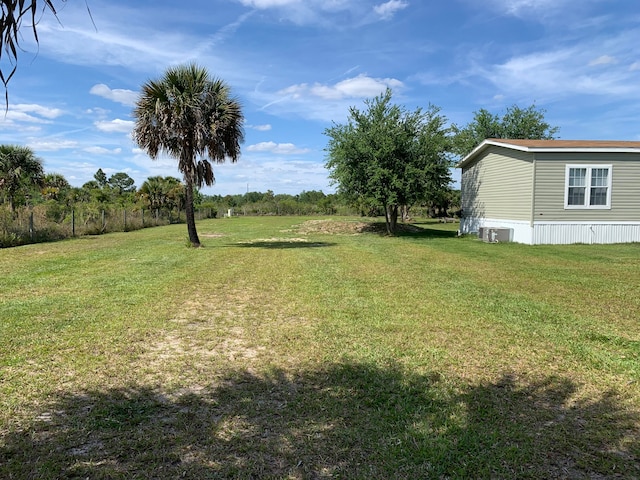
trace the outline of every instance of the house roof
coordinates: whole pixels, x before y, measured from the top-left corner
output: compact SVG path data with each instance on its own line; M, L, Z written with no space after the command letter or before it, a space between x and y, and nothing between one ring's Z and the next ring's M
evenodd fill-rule
M640 153L640 141L591 140L537 140L515 139L486 139L477 147L457 164L456 167L461 168L468 164L487 148L490 146L499 146L515 150L529 152L607 152Z

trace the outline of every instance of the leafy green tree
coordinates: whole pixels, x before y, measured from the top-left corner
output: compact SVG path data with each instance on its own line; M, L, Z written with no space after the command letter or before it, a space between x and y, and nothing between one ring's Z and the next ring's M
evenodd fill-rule
M102 204L106 204L111 202L111 190L105 187L101 187L99 182L96 180L91 180L82 185L82 189L83 193L82 197L87 199L86 202L96 202Z
M336 124L324 132L330 139L327 147L328 157L326 164L332 178L338 185L338 191L352 201L377 204L383 209L388 233L395 234L399 207L413 204L420 199L426 199L447 188L451 180L447 155L449 147L448 130L445 126L446 118L440 114L437 107L431 106L425 111L418 109L410 113L402 107L391 103L392 92L388 88L385 93L365 102L367 109L363 112L351 106L348 122L342 125Z
M260 192L247 192L244 196L245 201L248 203L255 203L261 201L264 195Z
M321 191L317 191L311 190L313 191L302 191L298 196L298 201L302 203L306 203L318 205L321 200L325 198L325 194Z
M100 188L105 188L108 184L108 180L107 176L104 171L103 171L100 167L94 175L94 178Z
M193 246L200 246L195 223L193 189L214 183L213 167L209 160L220 163L228 159L235 163L240 155L240 143L244 140L243 123L244 119L239 102L233 97L227 84L219 79L211 77L205 68L192 64L169 68L161 79L149 81L142 86L142 91L134 109L136 124L133 131L133 137L137 144L155 160L162 151L177 159L179 171L184 175L187 228L190 242ZM199 160L200 155L208 157Z
M132 193L136 191L135 183L134 179L130 177L127 173L123 172L117 172L109 177L107 184L112 188L117 195L122 195L126 193Z
M331 194L322 198L318 202L318 207L321 213L329 215L335 214L337 210L335 206Z
M11 212L15 212L15 207L20 199L26 199L31 191L35 188L40 188L43 184L44 176L44 172L41 159L37 157L29 147L12 145L0 145L0 191L10 206Z
M101 188L100 184L95 180L91 180L83 184L81 188L88 191L92 190L99 189Z
M474 112L474 119L462 129L454 125L453 152L461 158L468 154L484 140L489 138L512 139L554 139L560 127L552 126L545 121L545 110L532 105L524 109L514 105L507 109L502 117L491 113L485 109Z

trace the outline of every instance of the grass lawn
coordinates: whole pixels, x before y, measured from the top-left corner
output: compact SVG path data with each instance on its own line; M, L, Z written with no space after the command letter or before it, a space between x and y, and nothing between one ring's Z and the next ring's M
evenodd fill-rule
M186 248L186 226L179 225L0 250L0 479L347 478L380 479L395 478L640 478L640 244L612 245L530 246L486 243L454 236L457 225L420 222L397 237L385 237L359 219L332 218L254 217L202 221L197 225L205 249Z

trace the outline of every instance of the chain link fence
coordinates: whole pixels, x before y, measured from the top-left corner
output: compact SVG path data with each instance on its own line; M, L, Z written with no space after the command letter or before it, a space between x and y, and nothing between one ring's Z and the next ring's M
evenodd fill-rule
M13 213L7 206L0 206L0 247L9 247L32 243L45 242L86 235L98 235L111 232L123 232L158 226L184 222L186 218L184 211L159 209L151 210L132 207L125 208L85 205L66 207L56 203L17 208ZM217 212L210 209L196 211L196 220L215 217Z

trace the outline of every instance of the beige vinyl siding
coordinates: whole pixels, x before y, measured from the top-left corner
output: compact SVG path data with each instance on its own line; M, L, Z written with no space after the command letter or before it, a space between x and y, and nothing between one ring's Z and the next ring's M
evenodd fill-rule
M492 146L470 165L463 168L461 185L462 193L462 206L465 217L484 218L495 218L530 221L532 207L531 203L533 187L533 154Z
M621 221L640 221L640 155L624 153L573 153L536 153L536 172L534 221L598 221L602 222ZM611 209L565 209L564 204L566 164L595 165L612 165Z

